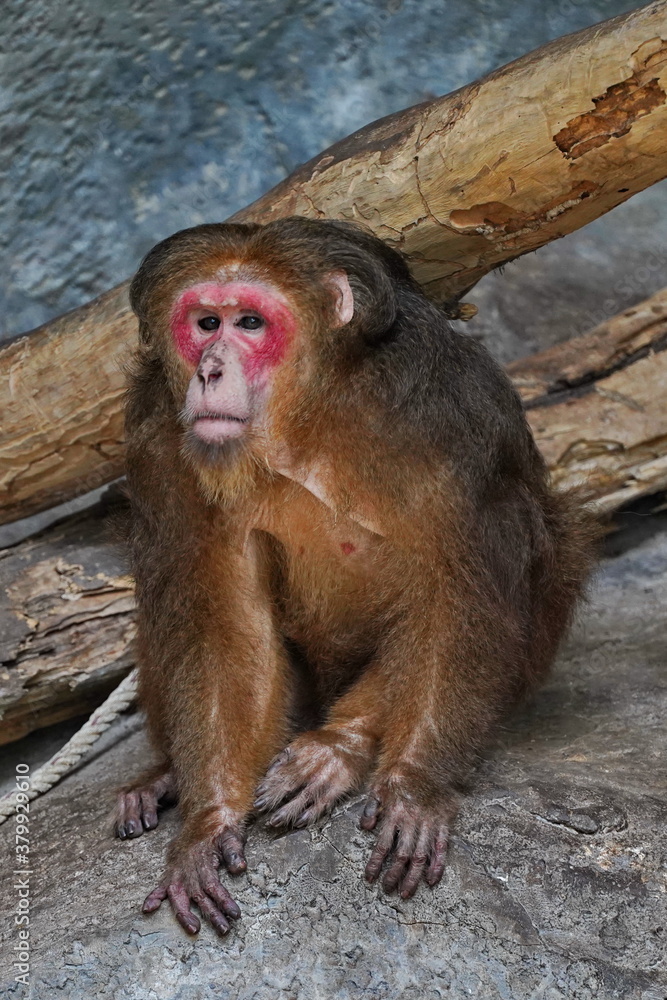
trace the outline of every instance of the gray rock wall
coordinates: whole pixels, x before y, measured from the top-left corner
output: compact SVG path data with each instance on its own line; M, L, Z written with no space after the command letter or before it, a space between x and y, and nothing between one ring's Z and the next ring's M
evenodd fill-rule
M80 304L130 275L149 246L177 229L203 221L220 220L251 201L321 149L373 119L456 88L558 35L576 30L637 6L622 0L322 0L112 0L27 0L3 4L2 23L0 225L7 246L0 287L0 324L6 335L22 332ZM667 188L662 184L583 232L487 278L473 294L483 310L467 329L486 338L503 359L582 330L663 285L667 268Z

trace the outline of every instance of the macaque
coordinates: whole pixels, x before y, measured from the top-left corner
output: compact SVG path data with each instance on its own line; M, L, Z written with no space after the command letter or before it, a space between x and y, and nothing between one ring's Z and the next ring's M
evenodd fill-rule
M588 517L578 499L553 492L516 395L506 375L478 342L457 332L415 282L403 257L356 224L291 218L264 225L212 224L181 231L150 250L131 285L131 302L139 321L140 344L131 373L127 406L127 479L131 504L130 545L138 605L140 693L158 763L118 796L116 835L130 839L157 825L159 805L177 798L184 824L169 849L164 877L142 906L150 914L168 897L177 920L191 934L201 927L192 903L221 935L241 911L218 877L221 865L233 876L245 871L244 843L249 817L264 812L271 827L304 826L327 814L340 799L368 785L361 827L376 834L365 876L407 899L422 882L434 887L443 875L449 833L465 779L509 709L546 674L582 589L592 555Z

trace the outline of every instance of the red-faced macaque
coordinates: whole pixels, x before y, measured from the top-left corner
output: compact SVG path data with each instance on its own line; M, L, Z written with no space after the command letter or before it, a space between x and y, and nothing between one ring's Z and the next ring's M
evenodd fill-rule
M516 394L504 373L478 342L453 330L439 307L428 300L399 254L354 224L292 218L261 225L207 224L172 235L149 252L131 286L131 301L140 323L140 344L131 375L127 408L127 473L131 507L130 544L138 601L140 695L158 758L155 768L121 792L116 815L116 834L128 839L156 826L159 802L177 798L184 825L169 849L166 873L142 907L151 913L168 897L178 922L192 934L201 926L191 904L223 935L240 912L217 872L243 873L246 824L253 812L267 813L270 826L303 826L325 815L344 795L369 787L361 826L376 833L365 876L409 898L422 881L433 887L443 874L449 832L462 784L501 719L549 667L583 585L592 554L588 521L579 501L552 491Z

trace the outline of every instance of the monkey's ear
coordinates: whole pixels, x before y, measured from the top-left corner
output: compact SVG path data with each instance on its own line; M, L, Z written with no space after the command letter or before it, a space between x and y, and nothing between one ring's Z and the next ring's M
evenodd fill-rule
M335 297L335 310L338 323L340 327L344 326L352 320L354 313L354 298L347 274L343 271L334 271L327 275L326 282L333 290Z

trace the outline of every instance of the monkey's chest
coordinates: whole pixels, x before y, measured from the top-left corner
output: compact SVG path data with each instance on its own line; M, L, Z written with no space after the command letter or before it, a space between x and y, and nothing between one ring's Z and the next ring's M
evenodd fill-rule
M323 503L306 495L282 509L271 525L270 532L280 543L281 559L279 606L281 610L283 632L304 648L314 660L355 659L370 652L377 639L382 612L391 599L390 573L391 555L389 545L384 538L346 517L338 516Z

